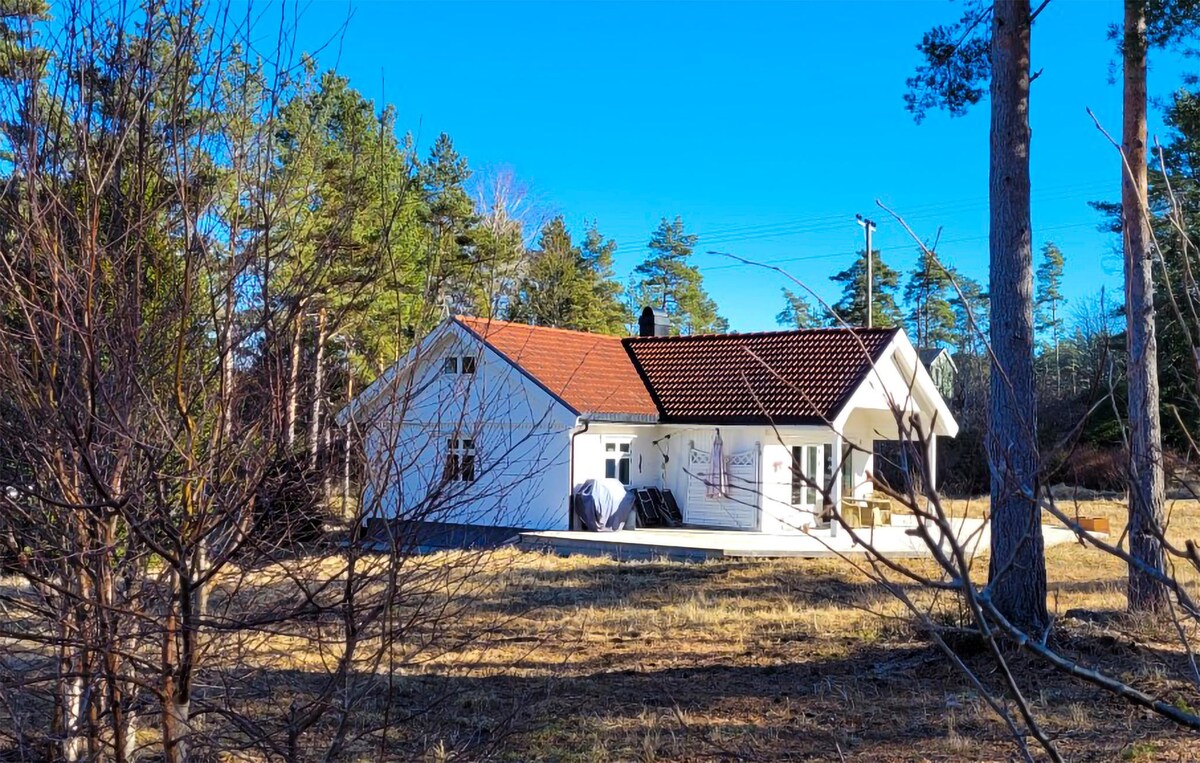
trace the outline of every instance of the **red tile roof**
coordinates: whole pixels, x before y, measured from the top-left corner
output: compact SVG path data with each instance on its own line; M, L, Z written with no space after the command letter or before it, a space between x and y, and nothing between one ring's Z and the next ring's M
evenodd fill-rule
M895 335L898 329L821 329L738 334L665 337L619 337L456 315L455 320L579 414L609 414L651 418L666 423L822 423L835 417Z
M624 342L660 410L660 421L675 423L746 423L771 421L782 424L822 423L835 417L895 335L898 329L817 329L809 330L701 336L628 338Z
M658 410L623 346L619 337L456 315L455 320L480 338L577 413L622 414L657 418Z

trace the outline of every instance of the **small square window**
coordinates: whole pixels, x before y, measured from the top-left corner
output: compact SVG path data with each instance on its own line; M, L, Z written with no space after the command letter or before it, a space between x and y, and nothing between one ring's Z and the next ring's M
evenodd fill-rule
M444 358L443 369L443 373L452 375L454 374L458 374L459 370L458 357L454 356Z
M472 356L465 356L461 358L461 373L466 374L474 374L476 371L476 358Z

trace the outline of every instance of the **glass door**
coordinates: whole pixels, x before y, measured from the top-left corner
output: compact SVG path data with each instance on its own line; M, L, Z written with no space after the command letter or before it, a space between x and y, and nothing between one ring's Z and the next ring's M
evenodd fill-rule
M826 505L826 494L837 487L832 478L836 467L834 462L833 445L829 443L796 445L791 448L792 466L791 503L797 510L811 514L821 522L829 520L829 509ZM836 500L836 496L830 495L830 500Z

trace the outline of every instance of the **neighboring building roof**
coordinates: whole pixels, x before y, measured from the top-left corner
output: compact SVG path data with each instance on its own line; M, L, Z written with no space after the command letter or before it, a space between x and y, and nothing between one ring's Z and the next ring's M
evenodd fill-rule
M623 342L658 406L661 420L666 423L750 423L771 421L781 424L823 423L833 420L897 333L898 329L837 328L738 334L667 337L630 337Z
M928 369L932 366L933 362L940 356L945 355L946 358L950 360L951 364L955 365L951 354L944 348L924 348L917 351L922 364Z
M454 320L482 340L516 367L578 414L608 414L657 419L659 411L624 348L620 337L470 317L459 315Z

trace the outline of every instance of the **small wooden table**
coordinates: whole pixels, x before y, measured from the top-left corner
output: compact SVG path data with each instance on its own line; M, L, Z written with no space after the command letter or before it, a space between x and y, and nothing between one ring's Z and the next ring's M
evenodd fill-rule
M852 527L873 527L891 524L891 501L884 499L876 499L842 498L841 514L845 522Z

